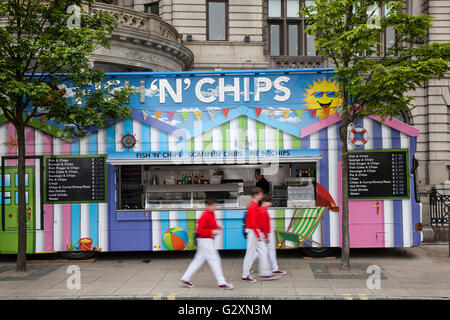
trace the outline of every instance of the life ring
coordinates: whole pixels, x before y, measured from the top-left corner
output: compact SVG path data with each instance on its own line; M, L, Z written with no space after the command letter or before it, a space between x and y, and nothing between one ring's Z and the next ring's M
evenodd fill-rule
M349 138L351 143L356 147L361 147L365 145L368 141L368 131L364 128L361 126L356 126L350 130L350 133Z

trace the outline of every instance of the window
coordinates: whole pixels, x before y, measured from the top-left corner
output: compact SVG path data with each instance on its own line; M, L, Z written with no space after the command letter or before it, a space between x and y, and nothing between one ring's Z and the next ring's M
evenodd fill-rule
M269 43L270 51L271 56L315 56L314 36L307 35L305 32L307 19L299 14L299 10L304 3L309 4L310 1L298 0L268 0L268 6Z
M149 4L145 4L144 7L144 11L147 13L156 14L154 15L159 15L159 1L157 1Z
M228 40L228 2L223 0L207 0L207 10L208 30L207 34L208 40L214 40L223 41Z

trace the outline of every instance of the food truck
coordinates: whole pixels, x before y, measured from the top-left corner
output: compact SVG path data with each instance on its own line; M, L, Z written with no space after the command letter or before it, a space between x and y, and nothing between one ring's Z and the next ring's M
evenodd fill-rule
M376 116L369 116L359 119L348 128L349 177L341 177L342 156L339 135L339 108L342 103L332 69L301 69L296 70L210 71L162 73L107 73L104 82L116 87L131 86L136 90L130 98L131 118L111 120L107 127L90 127L82 138L63 139L63 124L41 117L34 119L26 129L26 153L27 249L28 253L61 252L72 258L87 257L95 251L134 251L195 250L195 224L205 207L205 199L212 196L218 200L217 219L224 229L215 239L217 249L243 249L247 246L242 230L250 189L256 185L255 170L260 169L269 183L273 204L269 211L273 227L280 231L290 232L298 212L318 208L319 193L325 192L331 204L309 230L311 234L301 244L312 255L326 255L341 246L341 180L349 178L349 204L350 246L354 248L417 247L421 241L421 206L418 199L416 177L417 162L414 157L419 130L397 119L383 120ZM17 142L14 127L0 115L1 193L0 253L15 253L17 249ZM74 89L68 81L62 85L67 99L72 99ZM294 247L284 241L279 243L280 248Z

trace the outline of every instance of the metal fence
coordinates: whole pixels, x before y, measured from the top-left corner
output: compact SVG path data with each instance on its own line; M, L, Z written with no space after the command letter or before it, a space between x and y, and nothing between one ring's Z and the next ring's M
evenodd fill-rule
M430 194L430 207L431 225L439 226L448 225L449 221L450 203L450 195L446 195L439 193L437 189L433 187Z

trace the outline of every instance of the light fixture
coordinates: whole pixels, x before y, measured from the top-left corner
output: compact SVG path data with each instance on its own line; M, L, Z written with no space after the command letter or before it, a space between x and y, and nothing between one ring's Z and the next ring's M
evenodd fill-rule
M245 35L244 38L245 43L246 42L250 42L250 35Z
M187 34L186 37L187 42L188 41L192 41L193 39L192 34Z

